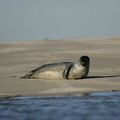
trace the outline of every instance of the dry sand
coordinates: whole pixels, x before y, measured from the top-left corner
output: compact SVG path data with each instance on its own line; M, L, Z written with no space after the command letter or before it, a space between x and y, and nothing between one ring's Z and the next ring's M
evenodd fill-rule
M23 42L19 42L8 44L0 44L0 97L7 96L42 96L61 95L75 95L94 92L109 91L119 91L120 89L120 38L109 38L111 39L87 40L63 40L55 41L51 40L47 41L37 41ZM22 76L31 70L44 64L49 63L67 61L71 61L75 62L78 61L79 57L83 55L87 55L90 56L91 60L90 72L88 76L88 78L80 80L46 80L24 79L20 79L21 75Z

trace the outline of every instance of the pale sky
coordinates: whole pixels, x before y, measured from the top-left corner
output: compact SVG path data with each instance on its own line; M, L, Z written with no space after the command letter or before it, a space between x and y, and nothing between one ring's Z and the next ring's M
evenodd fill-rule
M45 38L52 39L67 39L72 38L91 37L116 36L120 36L120 0L0 0L0 41L9 41L28 40L32 40L47 39Z

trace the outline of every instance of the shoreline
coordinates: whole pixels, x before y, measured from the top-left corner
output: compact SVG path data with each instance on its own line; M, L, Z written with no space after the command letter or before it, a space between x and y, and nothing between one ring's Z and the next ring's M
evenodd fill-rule
M112 39L116 40L120 39L120 36L92 36L94 37L90 36L92 37L88 37L74 38L69 38L65 39L67 38L55 39L48 39L50 38L43 39L39 39L31 40L33 39L29 40L19 40L5 41L0 41L0 44L12 44L25 43L34 42L47 41L47 42L50 41L48 42L53 41L83 41L83 40L87 41L91 40L89 41L93 40L94 41L98 40L96 41L101 40L106 40L104 41L109 40L114 40Z

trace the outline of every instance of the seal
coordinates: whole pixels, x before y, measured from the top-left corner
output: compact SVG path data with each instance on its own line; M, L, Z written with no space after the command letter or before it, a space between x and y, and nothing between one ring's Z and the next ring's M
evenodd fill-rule
M89 71L90 63L90 58L87 56L82 56L77 63L69 62L62 62L58 63L46 64L39 67L38 68L31 71L27 74L21 77L23 79L50 79L48 80L57 79L55 80L62 79L80 79L84 78L88 75Z

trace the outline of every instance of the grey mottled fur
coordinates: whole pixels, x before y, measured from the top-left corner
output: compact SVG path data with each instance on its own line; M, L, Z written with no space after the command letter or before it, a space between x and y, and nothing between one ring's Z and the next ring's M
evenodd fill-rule
M61 78L66 79L76 79L85 78L87 75L89 71L89 69L90 61L87 61L86 63L86 56L83 56L79 59L83 58L82 59L81 61L80 59L78 63L68 62L62 62L58 63L48 64L38 67L38 68L31 71L29 73L22 77L20 78L27 79L31 78L36 79L63 79ZM84 60L85 64L85 65L82 63ZM88 56L87 59L89 59Z

